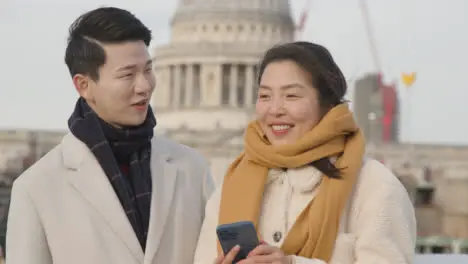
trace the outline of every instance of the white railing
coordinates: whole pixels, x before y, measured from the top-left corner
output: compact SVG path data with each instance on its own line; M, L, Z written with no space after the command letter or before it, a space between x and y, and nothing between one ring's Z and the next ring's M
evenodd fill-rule
M423 254L421 255L416 255L414 264L464 264L468 263L468 255L446 254Z

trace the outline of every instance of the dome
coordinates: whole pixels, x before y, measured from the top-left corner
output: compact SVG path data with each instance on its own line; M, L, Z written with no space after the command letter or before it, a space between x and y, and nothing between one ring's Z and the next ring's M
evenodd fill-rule
M220 15L232 15L238 17L239 15L248 16L256 15L259 16L266 16L270 15L289 20L292 24L290 4L288 0L180 0L173 19L173 23L179 20L192 19L197 17L209 15L213 16Z
M159 95L153 97L153 104L159 113L158 117L165 128L171 130L186 129L190 131L216 130L220 128L228 130L237 130L243 128L248 122L257 95L256 86L258 63L266 50L276 44L292 41L295 29L290 10L289 0L180 0L172 20L170 43L155 48L155 72L161 88Z
M280 15L289 16L290 14L290 8L289 1L283 0L181 0L179 2L177 12L211 12L215 11L236 12L244 12L248 11L261 12L275 13Z

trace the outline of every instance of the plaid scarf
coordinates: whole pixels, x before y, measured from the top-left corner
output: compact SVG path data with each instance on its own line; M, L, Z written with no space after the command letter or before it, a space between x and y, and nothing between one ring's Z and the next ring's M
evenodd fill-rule
M116 193L125 212L144 251L146 246L147 233L149 224L151 197L152 190L151 185L150 156L151 156L151 140L153 136L153 130L156 124L156 120L150 107L147 116L143 124L137 127L125 128L116 128L101 120L85 101L82 97L77 101L75 109L68 121L69 128L73 135L86 144L95 156L100 165L107 176L113 188ZM128 173L123 172L120 168L121 165L128 166Z

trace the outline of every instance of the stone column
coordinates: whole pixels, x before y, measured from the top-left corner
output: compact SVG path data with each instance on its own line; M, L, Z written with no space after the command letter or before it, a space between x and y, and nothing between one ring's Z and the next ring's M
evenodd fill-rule
M229 98L230 106L232 107L236 107L237 105L237 96L238 76L238 66L237 64L233 64L231 65L230 80L230 88L229 92L230 92Z
M200 106L207 107L219 107L221 104L222 75L222 65L215 63L204 63L201 67L201 77L200 75L201 81L201 101Z
M151 99L151 104L152 106L157 108L161 107L165 107L168 100L166 100L166 95L169 90L168 87L169 85L164 78L164 72L165 67L155 67L153 70L154 75L157 80L159 80L159 82L162 88L160 91L159 96L154 95L157 93L153 93Z
M252 107L253 103L254 91L254 69L253 65L246 65L246 74L245 83L246 81L245 88L245 92L244 96L245 100L245 106L249 108Z
M181 104L180 99L181 83L181 69L180 65L174 65L174 88L173 86L174 91L173 92L174 98L173 104L174 108L179 108Z
M186 64L186 78L185 105L187 107L192 107L193 99L192 101L193 93L193 86L194 82L193 77L193 66L192 64L188 64L187 66Z
M178 66L172 65L170 67L170 78L172 78L169 85L171 90L170 93L169 98L169 108L174 108L175 104L176 92L176 78L177 80L176 71L176 67Z
M164 101L162 105L165 108L167 108L171 106L170 96L172 87L171 88L170 73L170 68L169 66L165 66L162 71L162 77L161 75L163 90L163 96L162 96Z
M200 106L201 102L202 93L201 88L201 65L199 64L194 64L193 66L192 64L193 70L193 75L192 94L192 107L196 107Z

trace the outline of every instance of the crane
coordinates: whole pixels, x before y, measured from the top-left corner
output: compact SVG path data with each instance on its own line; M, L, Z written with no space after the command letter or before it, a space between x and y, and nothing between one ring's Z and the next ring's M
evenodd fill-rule
M369 12L367 2L367 0L360 0L360 8L362 13L370 48L374 66L375 70L380 73L382 72L380 56L377 47L375 40L375 37ZM401 75L401 80L404 85L408 88L412 86L416 79L416 73L414 72L407 73L403 72Z
M308 16L311 9L312 1L313 0L306 0L305 3L304 7L303 7L299 16L298 22L297 22L295 30L295 39L297 40L301 39L306 25L307 24ZM351 83L355 80L355 76L354 75L347 79L347 82Z
M312 0L306 0L305 5L302 10L297 24L296 27L296 32L295 30L296 35L295 38L296 40L301 38L307 21L309 12L310 10Z
M374 31L373 29L373 25L366 0L358 0L363 20L373 65L373 71L377 72L378 76L378 81L377 85L382 101L381 109L374 111L384 113L378 117L383 128L381 138L383 142L389 142L393 140L392 136L394 133L393 128L396 124L395 116L398 110L396 84L395 82L388 84L384 83L381 58L376 44ZM312 0L306 0L305 5L301 11L296 28L296 39L301 38L305 27L310 9ZM414 82L415 74L402 74L402 82L409 87Z
M364 22L367 37L369 44L370 49L375 71L381 73L382 71L379 53L378 54L377 46L375 41L375 37L372 25L366 0L359 0L360 8Z
M367 38L369 42L370 51L374 69L378 74L378 81L377 85L378 89L378 93L380 93L382 103L381 105L381 109L377 109L383 114L378 118L382 126L382 133L381 138L384 143L387 143L397 139L392 136L397 132L393 130L399 121L394 118L398 115L398 110L396 82L393 82L389 84L384 83L383 78L383 74L380 54L379 53L377 47L373 27L372 29L373 24L368 10L367 0L359 0L360 8L364 22Z

